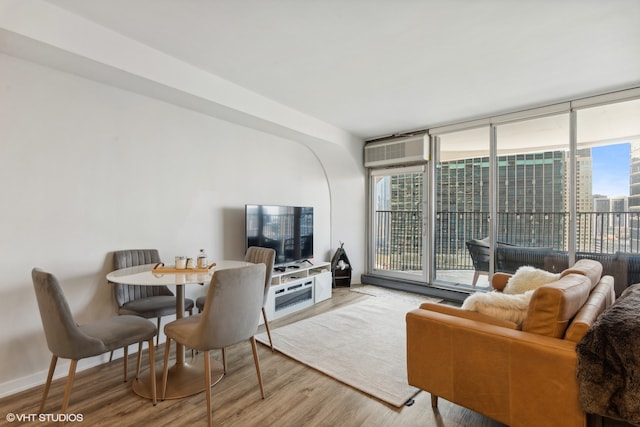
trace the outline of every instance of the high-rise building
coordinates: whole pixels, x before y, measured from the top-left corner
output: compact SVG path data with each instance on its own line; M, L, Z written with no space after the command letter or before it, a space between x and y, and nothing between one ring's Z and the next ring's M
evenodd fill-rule
M533 246L561 247L564 243L565 184L566 157L564 151L547 152L509 155L497 157L497 191L496 195L498 218L498 240L516 245ZM486 220L489 213L489 157L465 159L439 163L436 179L436 194L437 210L456 224L447 223L447 227L459 236L486 237L488 233L488 224Z
M640 212L640 141L632 140L630 146L630 153L631 157L630 162L630 170L629 197L628 206L629 212L633 213ZM630 237L632 242L640 242L640 221L637 215L632 215L629 223L630 231ZM634 250L639 250L640 248L635 247Z
M576 157L576 170L574 175L576 182L576 212L581 213L590 213L594 211L594 206L592 186L593 176L593 168L592 153L590 148L577 150ZM591 238L594 232L595 222L589 217L585 217L589 220L576 221L576 235L578 246L578 251L591 251L594 249L589 247L596 241ZM569 200L565 198L566 212L569 212ZM565 227L565 236L569 237L568 230L568 221ZM568 248L568 241L565 240L563 248ZM567 178L566 182L567 186L571 183ZM571 193L567 190L567 194Z

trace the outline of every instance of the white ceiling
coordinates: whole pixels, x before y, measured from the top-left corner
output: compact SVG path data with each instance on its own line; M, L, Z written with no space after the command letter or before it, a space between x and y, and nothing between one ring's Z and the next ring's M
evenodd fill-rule
M273 100L367 139L573 99L640 85L640 1L634 0L310 0L48 0L48 2Z

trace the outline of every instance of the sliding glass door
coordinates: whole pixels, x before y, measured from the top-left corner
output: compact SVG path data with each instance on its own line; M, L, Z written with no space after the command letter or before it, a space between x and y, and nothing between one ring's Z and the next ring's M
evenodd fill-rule
M425 169L421 166L394 169L372 170L370 177L371 223L370 234L371 246L371 271L380 275L416 281L426 282L425 270L424 243L425 220L424 215L425 187Z

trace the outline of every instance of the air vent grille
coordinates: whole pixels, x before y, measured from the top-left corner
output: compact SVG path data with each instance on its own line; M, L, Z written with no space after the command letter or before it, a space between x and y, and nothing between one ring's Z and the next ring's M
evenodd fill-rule
M423 135L425 136L406 138L399 140L374 143L365 146L364 153L364 163L365 167L373 167L423 163L427 162L429 158L429 139L427 135Z

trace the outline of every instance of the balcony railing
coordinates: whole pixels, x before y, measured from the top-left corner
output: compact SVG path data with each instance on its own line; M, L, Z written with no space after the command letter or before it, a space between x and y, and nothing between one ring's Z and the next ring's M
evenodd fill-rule
M418 271L422 269L422 213L418 211L377 211L375 238L377 266L381 269L403 271ZM576 219L577 241L576 251L601 254L612 254L617 252L640 253L640 212L579 212ZM435 223L435 265L437 270L457 270L474 269L471 260L464 243L471 239L481 239L488 236L489 214L482 212L437 212ZM555 250L565 250L568 246L569 213L530 212L532 213L499 213L497 221L497 241L527 247L543 247Z

